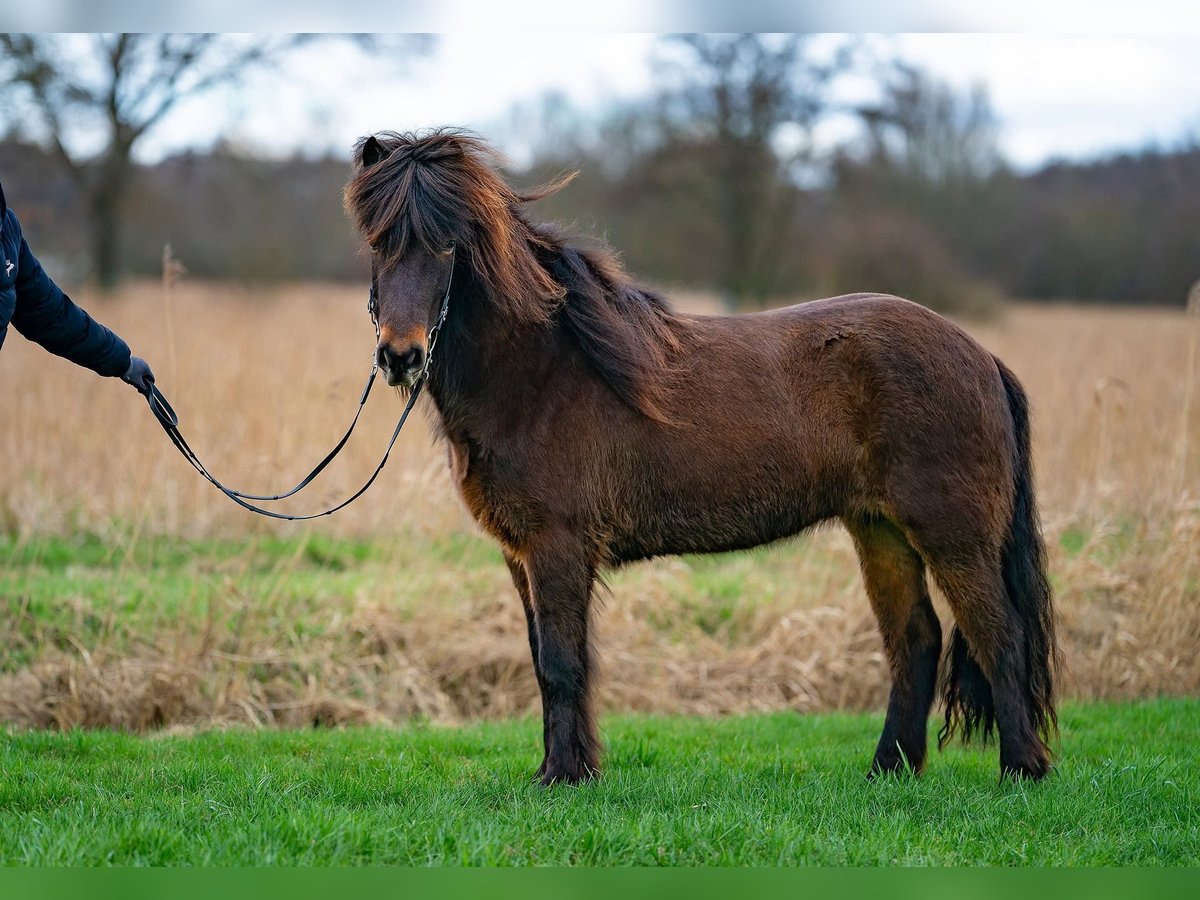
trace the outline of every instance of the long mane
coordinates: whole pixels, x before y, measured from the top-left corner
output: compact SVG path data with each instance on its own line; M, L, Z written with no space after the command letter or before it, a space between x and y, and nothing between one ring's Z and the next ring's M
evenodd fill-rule
M424 134L386 132L373 137L387 155L369 165L363 165L363 150L369 138L360 139L355 150L355 172L344 192L346 210L365 239L388 259L399 260L413 243L434 252L454 242L486 297L509 320L534 327L561 324L592 368L626 404L654 419L667 419L664 405L672 380L672 360L679 345L679 321L662 298L633 284L611 251L575 247L554 228L530 224L524 216L524 204L561 190L574 175L523 193L512 189L497 172L501 157L478 138L456 130L443 129Z

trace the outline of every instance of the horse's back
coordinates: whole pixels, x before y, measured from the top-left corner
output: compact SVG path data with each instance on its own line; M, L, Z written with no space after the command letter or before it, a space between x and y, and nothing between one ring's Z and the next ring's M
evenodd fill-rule
M712 320L726 334L744 333L744 342L770 354L778 354L810 377L841 376L855 380L872 379L874 389L911 394L915 392L936 394L942 401L975 390L1000 398L1004 397L996 363L991 353L952 321L917 303L890 294L857 293L810 301L760 313Z
M742 403L764 393L762 399L776 406L787 401L780 391L827 406L831 399L850 401L845 393L882 392L893 396L936 395L942 400L979 392L1004 397L994 357L953 322L919 304L889 294L861 293L814 300L764 312L729 316L689 317L684 366L695 380L729 388ZM810 403L804 403L805 411L814 412Z

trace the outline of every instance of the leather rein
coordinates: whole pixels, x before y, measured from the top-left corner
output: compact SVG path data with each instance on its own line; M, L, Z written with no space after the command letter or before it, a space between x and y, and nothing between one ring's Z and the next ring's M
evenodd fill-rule
M282 500L294 496L310 484L337 456L346 445L355 429L379 371L377 352L373 354L371 370L361 395L358 408L349 427L336 445L301 481L287 492L273 495L256 495L227 487L213 476L184 438L179 428L179 417L158 387L152 383L144 395L154 416L174 445L191 466L206 480L236 504L253 513L272 518L290 521L304 521L328 516L348 506L368 490L382 471L409 415L416 403L427 380L436 342L447 317L454 272L454 250L452 246L450 275L441 303L437 320L428 333L425 361L412 386L406 406L401 414L378 466L362 486L345 500L321 512L305 515L285 514L261 507L257 503ZM372 283L367 305L376 330L376 348L380 339L377 291Z

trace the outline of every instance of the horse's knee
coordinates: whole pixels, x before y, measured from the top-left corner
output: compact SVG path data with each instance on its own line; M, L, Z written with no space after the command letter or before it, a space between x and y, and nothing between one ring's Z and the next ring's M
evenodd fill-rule
M548 697L554 700L560 700L579 695L586 690L587 676L586 657L574 650L568 648L552 637L543 633L540 637L539 666Z

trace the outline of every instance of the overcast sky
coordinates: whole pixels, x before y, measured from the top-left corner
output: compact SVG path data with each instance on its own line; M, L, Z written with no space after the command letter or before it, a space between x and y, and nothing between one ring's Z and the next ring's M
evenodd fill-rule
M356 136L374 131L451 124L498 132L514 104L529 103L549 91L559 91L585 110L599 110L614 100L646 94L653 86L653 35L509 35L453 34L440 36L432 55L413 64L405 78L390 64L365 61L348 47L325 47L296 57L281 75L256 77L238 93L217 95L182 106L142 147L141 157L148 160L188 146L206 146L224 131L254 150L287 153L297 149L346 153ZM1001 122L1002 147L1010 161L1024 168L1054 157L1082 158L1154 142L1173 144L1189 130L1200 134L1200 56L1195 35L1086 35L907 34L873 40L963 89L978 81L986 84ZM829 141L843 135L849 124L834 122L826 130ZM850 96L866 88L850 82L843 89Z

